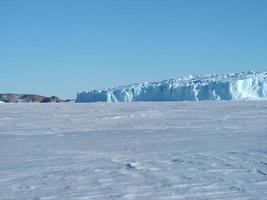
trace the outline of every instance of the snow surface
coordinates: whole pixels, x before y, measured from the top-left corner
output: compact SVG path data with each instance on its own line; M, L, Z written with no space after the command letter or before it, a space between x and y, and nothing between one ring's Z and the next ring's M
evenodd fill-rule
M134 199L138 200L143 199L184 199L197 200L208 199L267 200L267 101L219 101L185 102L143 102L108 104L0 104L0 200L14 199L29 200L73 199L77 200Z
M210 100L229 100L246 99L267 98L267 72L254 72L250 71L241 73L217 75L191 76L176 79L172 79L159 82L136 84L126 86L96 90L78 93L76 100L76 102L118 102L141 101L180 101L189 100L193 101Z

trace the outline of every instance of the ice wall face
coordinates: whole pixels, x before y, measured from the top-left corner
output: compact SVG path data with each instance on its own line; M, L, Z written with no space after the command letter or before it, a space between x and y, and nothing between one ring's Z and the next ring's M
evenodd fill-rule
M182 101L187 100L191 101L212 100L227 100L263 98L267 98L267 72L258 72L258 73L249 71L249 72L238 73L232 74L218 75L190 76L176 79L172 79L159 82L144 83L105 89L78 93L76 100L76 102L119 102L142 101Z

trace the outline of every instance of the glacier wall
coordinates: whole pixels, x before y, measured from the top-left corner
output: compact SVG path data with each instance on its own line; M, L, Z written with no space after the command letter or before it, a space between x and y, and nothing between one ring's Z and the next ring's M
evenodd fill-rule
M267 72L254 72L250 71L248 72L236 73L232 74L214 75L190 76L157 82L144 83L105 89L88 91L81 92L77 94L76 102L119 102L142 101L182 101L186 100L190 101L213 100L233 100L244 99L267 98Z

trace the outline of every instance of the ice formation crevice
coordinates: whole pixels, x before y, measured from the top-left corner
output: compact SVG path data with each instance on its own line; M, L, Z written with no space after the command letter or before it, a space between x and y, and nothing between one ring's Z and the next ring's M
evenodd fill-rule
M136 84L125 86L88 91L81 92L77 94L76 102L119 102L142 101L182 101L186 100L190 101L213 100L231 100L246 99L267 98L267 71L261 72L257 72L247 71L249 72L235 73L231 74L213 75L190 76L175 79L163 80L165 81Z

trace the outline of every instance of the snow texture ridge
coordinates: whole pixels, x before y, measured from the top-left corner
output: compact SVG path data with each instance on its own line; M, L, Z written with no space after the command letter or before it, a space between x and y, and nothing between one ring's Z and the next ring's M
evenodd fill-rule
M217 75L208 75L194 76L190 75L185 77L174 79L165 80L160 82L155 82L136 84L125 86L88 91L81 92L77 94L76 102L120 102L143 101L182 101L186 100L190 101L213 100L231 100L248 99L267 98L267 71L259 72L248 71L248 72L237 73Z

